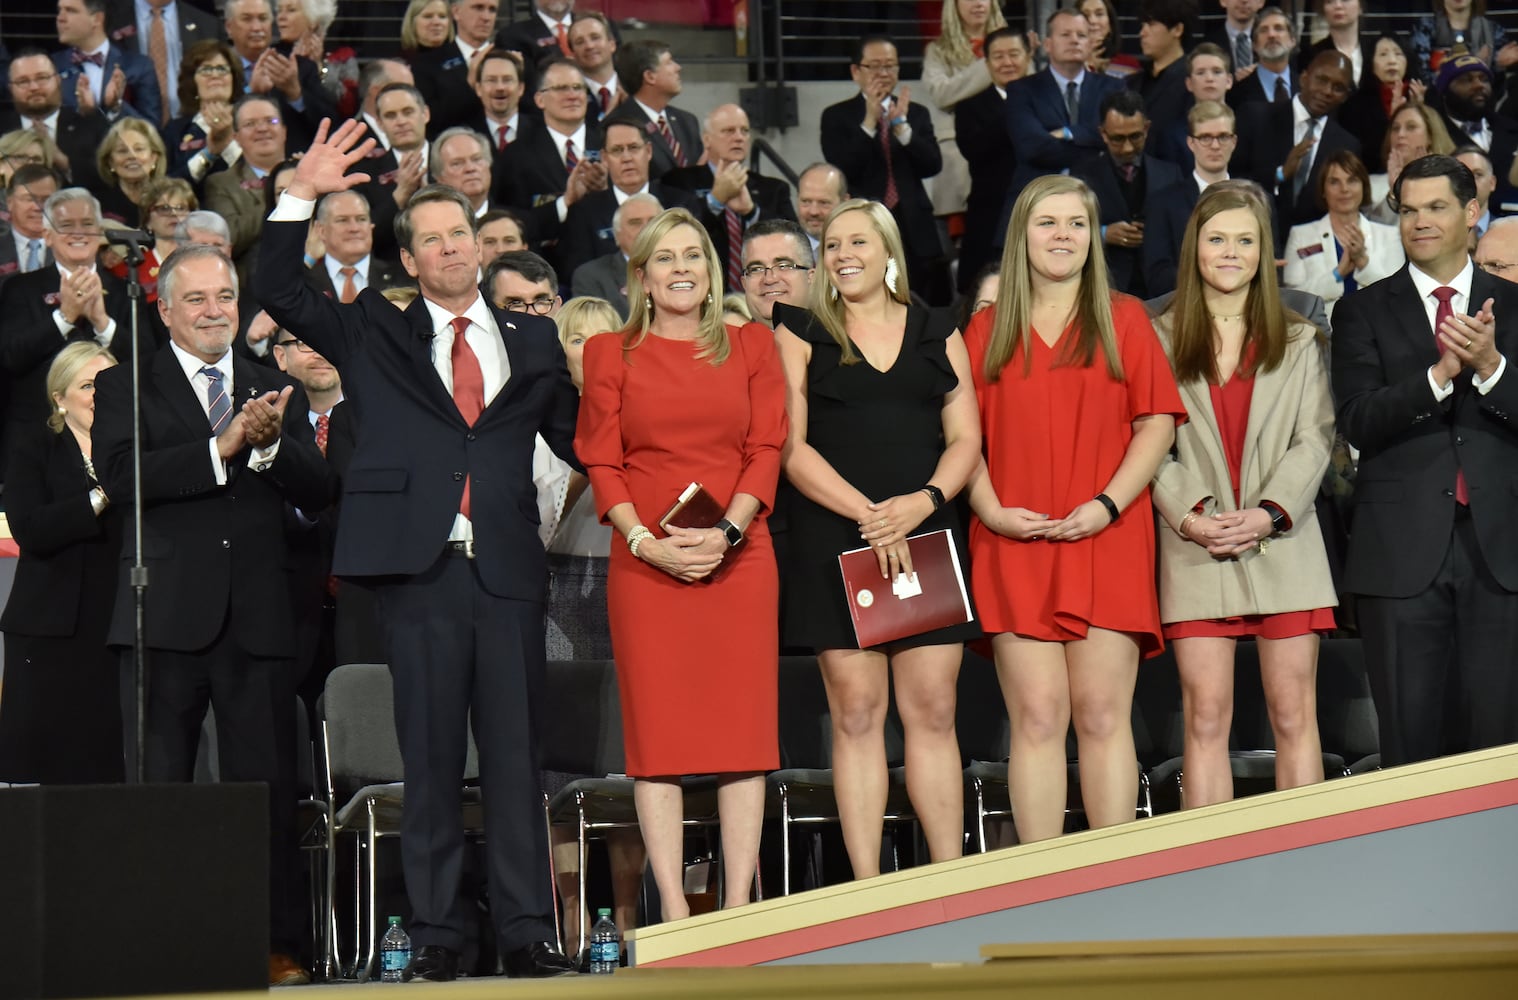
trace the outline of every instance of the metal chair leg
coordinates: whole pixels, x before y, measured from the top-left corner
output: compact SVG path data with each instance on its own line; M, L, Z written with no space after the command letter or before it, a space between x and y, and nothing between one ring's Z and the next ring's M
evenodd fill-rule
M579 930L575 958L584 953L587 946L587 926L589 912L586 899L586 870L588 863L588 832L585 812L582 801L578 806L578 824L577 841L579 870L577 875L579 895L578 904L581 910L581 918L578 922Z
M552 828L549 811L549 796L543 794L543 810L546 840L549 852L548 867L550 886L550 894L553 906L555 937L555 942L562 953L565 945L563 935L563 913L557 888L557 873L554 866Z
M782 846L782 896L788 896L791 892L791 861L790 818L787 788L782 784L779 788L781 804Z

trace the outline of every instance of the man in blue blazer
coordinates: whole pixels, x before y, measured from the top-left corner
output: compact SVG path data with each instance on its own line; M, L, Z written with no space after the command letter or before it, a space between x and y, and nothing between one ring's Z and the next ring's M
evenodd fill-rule
M479 265L473 211L462 194L436 184L420 190L395 218L402 265L419 283L421 294L403 313L371 287L346 306L313 291L302 278L301 252L316 199L367 179L348 170L363 163L375 142L351 119L329 136L325 121L266 226L256 291L269 315L293 336L309 344L339 369L356 424L356 448L346 475L333 569L340 576L370 578L383 609L407 791L402 823L402 864L412 911L413 958L405 978L444 981L456 978L467 918L457 905L464 850L460 788L470 717L481 755L490 904L508 975L552 976L574 968L557 948L534 732L534 696L542 689L545 660L543 612L546 566L531 466L538 433L558 455L578 467L572 447L578 400L552 320L493 308L476 286Z
M51 57L60 77L61 95L64 107L86 111L98 107L111 119L126 114L146 120L156 128L162 123L162 99L155 69L150 59L111 42L105 33L106 0L58 0L57 30L59 41L67 47Z
M1067 173L1077 162L1097 156L1104 147L1099 132L1101 99L1124 86L1114 77L1091 74L1084 70L1090 47L1087 19L1069 8L1056 11L1048 21L1044 45L1048 60L1047 68L1007 87L1006 122L1018 160L1002 211L995 246L1002 247L1012 206L1024 187L1037 176L1050 173Z

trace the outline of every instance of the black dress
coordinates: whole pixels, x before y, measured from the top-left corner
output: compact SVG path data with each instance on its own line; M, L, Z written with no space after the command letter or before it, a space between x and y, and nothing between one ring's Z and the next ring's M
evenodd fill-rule
M4 686L0 696L0 781L54 783L120 782L124 779L122 710L117 654L105 644L114 602L121 549L121 516L115 506L96 517L88 496L94 484L76 440L69 429L55 435L40 423L17 437L5 482L9 522L20 550L13 587L0 622L4 635Z
M852 365L840 365L841 349L820 322L804 310L776 304L775 320L812 346L807 376L808 443L846 480L875 502L920 489L930 482L945 447L942 426L943 399L958 383L946 353L946 340L955 328L947 312L909 306L901 350L891 368L881 373L863 359ZM782 621L783 644L817 649L858 648L836 556L864 546L858 524L812 501L798 490L789 511L790 540ZM950 502L924 520L913 534L950 529L963 563L969 548L956 504ZM896 648L964 642L981 636L979 625L973 622L921 634L891 644Z

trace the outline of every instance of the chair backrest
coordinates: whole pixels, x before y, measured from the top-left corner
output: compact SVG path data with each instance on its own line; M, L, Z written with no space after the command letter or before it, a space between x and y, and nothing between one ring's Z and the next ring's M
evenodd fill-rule
M787 769L803 768L816 769L831 769L831 734L830 713L819 664L813 656L784 656L779 661L779 734L781 767Z
M392 681L389 669L385 664L346 664L336 668L328 677L319 703L319 711L325 724L328 763L334 789L349 794L365 785L404 781L404 770L395 724ZM468 735L465 768L460 780L468 781L479 777L479 760L471 725Z
M626 770L618 684L614 662L610 660L552 661L547 664L541 712L535 712L541 767L566 773L598 777Z

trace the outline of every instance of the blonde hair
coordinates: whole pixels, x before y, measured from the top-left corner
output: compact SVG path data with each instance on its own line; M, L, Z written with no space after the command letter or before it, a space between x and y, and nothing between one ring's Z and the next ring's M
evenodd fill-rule
M402 285L385 289L380 293L385 299L403 310L410 306L420 293L416 287L407 285Z
M577 296L564 303L555 318L561 345L567 349L569 339L577 334L589 337L602 333L619 330L625 322L623 318L611 303L601 298L589 296Z
M1124 378L1112 315L1112 297L1104 255L1099 244L1099 211L1093 191L1082 181L1069 176L1054 174L1037 177L1023 189L1013 208L1000 268L1001 280L996 300L991 336L985 358L985 373L988 381L995 382L1018 349L1022 350L1025 376L1032 371L1032 346L1033 272L1029 255L1028 228L1037 206L1048 197L1064 194L1078 194L1085 212L1092 243L1081 273L1074 320L1079 336L1067 341L1058 363L1090 367L1099 349L1112 379Z
M687 225L696 233L706 265L709 293L700 308L697 357L708 359L711 365L720 366L728 358L731 347L723 319L722 298L722 267L710 238L705 229L688 210L675 207L662 212L647 223L636 240L628 262L627 295L630 305L627 322L621 329L624 351L629 351L640 345L656 318L651 298L646 291L641 274L660 243L674 230Z
M879 202L856 198L841 202L830 214L824 226L818 249L825 255L828 235L833 224L844 214L857 211L866 214L883 243L888 257L897 263L896 290L886 289L895 301L904 304L911 303L905 261L905 250L896 221L887 208ZM840 365L853 365L861 360L846 332L844 302L825 267L818 266L819 277L811 282L808 293L808 308L840 347Z
M957 10L957 0L944 0L941 17L941 35L926 47L938 51L946 65L952 70L962 69L975 61L970 38ZM988 15L984 31L986 35L1007 25L999 1L988 4Z
M754 318L745 297L735 293L730 293L724 296L722 303L724 314L730 313L742 317L745 322L752 322Z
M119 180L111 166L111 157L127 132L139 134L147 141L155 156L155 161L148 180L160 180L167 174L167 154L164 142L156 129L140 118L124 117L113 124L98 146L96 158L99 175L113 184L118 184Z
M59 150L51 136L39 131L23 127L0 135L0 158L9 158L22 155L28 148L35 144L41 148L42 165L50 169L55 167Z
M1391 126L1396 118L1409 111L1416 112L1423 122L1428 139L1425 155L1452 155L1456 146L1439 114L1426 104L1420 101L1408 101L1394 113L1388 121L1382 148L1382 159L1385 160L1390 153L1393 139Z
M402 17L400 33L400 41L403 50L412 51L422 47L416 32L415 23L419 16L430 6L435 3L442 3L447 14L450 7L449 0L411 0ZM455 28L452 19L447 17L447 34L442 44L445 45L455 40Z
M116 365L117 361L108 349L93 341L71 342L57 354L51 363L46 376L46 388L50 411L48 426L54 433L61 433L65 426L64 416L60 409L59 398L65 395L70 385L83 367L92 360L103 357L109 361L108 367Z

